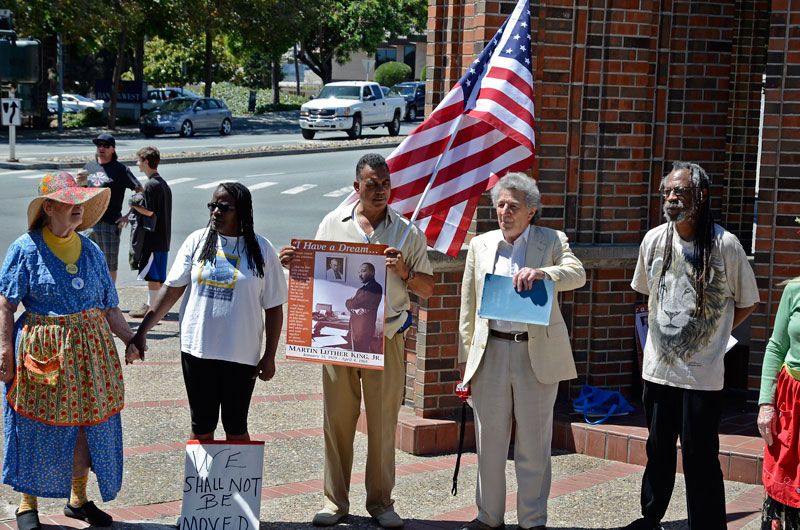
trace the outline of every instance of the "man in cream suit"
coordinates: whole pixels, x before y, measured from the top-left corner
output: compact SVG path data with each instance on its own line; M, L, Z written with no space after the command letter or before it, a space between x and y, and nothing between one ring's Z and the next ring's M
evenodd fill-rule
M494 187L491 193L500 229L473 238L469 246L461 292L459 367L464 381L471 389L474 412L478 460L478 475L476 501L479 511L477 518L464 526L461 530L484 530L503 527L506 495L505 468L513 416L516 421L515 468L518 485L517 506L519 529L545 528L551 476L550 450L552 433L553 409L559 381L575 378L576 374L567 327L554 299L549 325L544 326L485 319L478 317L485 275L489 273L513 277L513 287L519 291L531 288L534 280L549 279L555 281L555 292L577 289L585 284L585 272L581 263L573 254L564 233L530 224L539 206L540 194L534 180L522 173L508 173Z

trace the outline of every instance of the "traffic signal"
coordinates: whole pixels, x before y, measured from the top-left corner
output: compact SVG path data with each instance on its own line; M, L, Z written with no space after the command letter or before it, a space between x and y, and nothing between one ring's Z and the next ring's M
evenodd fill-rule
M34 39L18 39L13 29L13 12L3 9L0 13L0 82L4 83L33 84L40 83L42 76L42 58L41 43Z

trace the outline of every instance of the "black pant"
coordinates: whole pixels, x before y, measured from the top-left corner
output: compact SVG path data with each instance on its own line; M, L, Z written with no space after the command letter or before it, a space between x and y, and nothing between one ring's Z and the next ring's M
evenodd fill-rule
M646 448L648 460L643 478L641 495L642 515L654 524L662 519L667 509L674 487L677 458L676 442L680 436L688 512L688 524L690 529L714 530L726 528L725 502L723 477L719 462L719 438L718 434L723 402L722 391L707 391L691 390L644 382L643 399L649 432Z

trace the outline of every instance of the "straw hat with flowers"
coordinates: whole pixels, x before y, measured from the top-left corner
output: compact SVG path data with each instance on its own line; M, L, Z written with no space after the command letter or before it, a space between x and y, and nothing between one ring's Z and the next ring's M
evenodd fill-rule
M39 196L33 199L29 204L27 213L28 217L29 231L41 226L38 221L44 214L42 207L43 202L47 199L66 204L75 205L84 204L83 220L76 230L84 230L96 224L104 213L109 203L111 192L110 188L87 188L79 186L73 176L66 172L61 172L56 175L48 174L44 176L38 187Z

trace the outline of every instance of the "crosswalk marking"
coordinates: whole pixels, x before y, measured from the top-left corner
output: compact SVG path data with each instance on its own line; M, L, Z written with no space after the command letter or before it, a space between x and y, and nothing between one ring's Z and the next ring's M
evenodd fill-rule
M41 179L44 175L48 173L48 170L43 170L39 173L33 174L31 175L19 176L19 178L24 179ZM49 170L50 172L54 173L57 171L53 170Z
M277 184L277 182L273 182L265 181L266 182L262 182L255 184L249 185L247 186L250 191L254 191L259 189L266 188L273 185Z
M317 186L316 184L305 184L283 191L282 194L298 194L305 191L313 188Z
M171 186L183 183L196 180L196 178L192 178L186 177L188 178L179 178L167 181L167 185Z
M346 186L348 187L343 187L335 191L324 194L325 197L339 197L344 195L348 193L353 190L352 186Z
M214 181L212 182L200 185L194 186L195 189L207 189L214 188L218 187L221 183L226 181Z
M278 172L276 173L267 173L259 174L245 175L244 178L250 178L268 176L276 176L286 174L282 172Z

